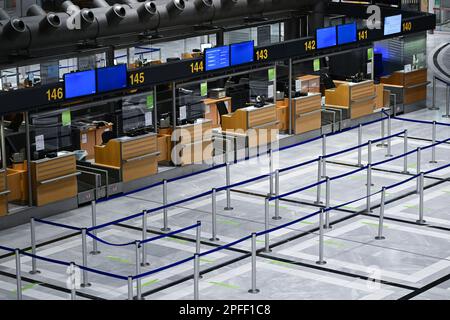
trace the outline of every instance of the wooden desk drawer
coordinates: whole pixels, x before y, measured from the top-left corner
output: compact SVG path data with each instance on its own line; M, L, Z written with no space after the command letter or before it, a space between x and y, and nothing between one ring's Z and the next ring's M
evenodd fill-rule
M297 117L295 124L295 134L300 134L311 131L316 130L321 128L321 110L317 111L314 111L309 113L301 114Z

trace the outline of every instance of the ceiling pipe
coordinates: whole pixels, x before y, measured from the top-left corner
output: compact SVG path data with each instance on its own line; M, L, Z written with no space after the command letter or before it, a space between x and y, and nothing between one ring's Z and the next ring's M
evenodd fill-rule
M74 29L79 28L85 28L90 25L95 21L95 17L93 12L89 9L85 8L81 10L81 9L70 0L65 1L61 1L57 6L58 7L69 16L68 19L68 23L72 23Z
M54 30L60 27L61 25L61 21L60 17L56 14L52 12L46 13L42 8L35 4L32 4L27 10L27 16L33 17L34 16L39 17L43 17L41 21L39 23L39 29L43 31L49 31Z

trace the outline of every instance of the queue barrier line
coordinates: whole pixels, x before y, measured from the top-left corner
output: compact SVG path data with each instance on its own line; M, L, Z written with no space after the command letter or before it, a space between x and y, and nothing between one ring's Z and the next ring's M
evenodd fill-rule
M415 123L426 124L433 125L434 122L436 125L445 126L450 126L450 123L446 123L437 121L430 121L414 119L407 118L396 116L391 116L391 119L408 122ZM386 115L389 115L383 110L382 112Z
M44 220L36 218L34 220L37 222L63 228L77 231L81 231L83 229L81 228L72 226L60 223Z

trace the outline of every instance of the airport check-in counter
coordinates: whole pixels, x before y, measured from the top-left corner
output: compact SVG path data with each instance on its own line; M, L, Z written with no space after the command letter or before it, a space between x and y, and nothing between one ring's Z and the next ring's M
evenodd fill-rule
M218 99L209 98L202 100L205 105L205 109L204 118L212 121L212 127L215 128L220 127L220 115L217 107L217 103L222 102L224 102L228 112L231 112L231 105L232 107L231 97L226 97Z
M376 95L373 80L365 80L367 81L358 82L334 81L336 88L325 90L325 104L326 108L337 109L341 109L346 113L344 118L351 119L355 119L372 114L374 111L376 103Z
M128 137L128 136L112 139L105 145L99 145L95 146L95 165L100 167L120 171L121 182L127 182L153 175L158 172L158 164L157 160L160 153L157 149L157 136L155 132L135 137Z
M8 211L8 194L11 192L8 190L7 181L7 177L6 170L1 168L0 173L0 216L2 216L7 215Z
M322 97L320 93L308 93L308 95L295 98L292 99L292 122L293 130L295 134L301 134L310 131L316 130L321 128L321 117L322 109L321 105Z
M259 108L253 107L254 106L238 109L234 113L222 116L222 132L228 136L242 137L246 139L246 145L248 148L252 148L272 142L277 139L279 121L277 118L277 112L276 105L270 104Z
M384 87L396 95L396 102L397 104L396 113L407 112L408 107L418 105L426 106L427 87L430 83L427 79L427 68L424 68L407 72L403 70L394 72L394 73L388 76L381 77L380 80Z
M71 152L67 152L58 152L58 156L53 158L44 158L39 160L31 161L31 175L32 185L33 201L36 206L40 206L59 201L76 197L78 192L77 181L77 175L81 174L77 171L75 155Z

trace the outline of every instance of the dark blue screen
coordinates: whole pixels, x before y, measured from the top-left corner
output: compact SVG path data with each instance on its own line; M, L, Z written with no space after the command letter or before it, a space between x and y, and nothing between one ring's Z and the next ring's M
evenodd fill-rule
M321 29L317 29L316 33L317 45L317 49L320 49L335 46L336 44L336 27L335 26Z
M246 41L248 42L244 42L231 45L231 66L238 65L253 62L254 52L254 41Z
M229 46L220 46L222 47L218 47L207 49L205 51L205 67L206 71L208 71L229 67L230 65L230 50Z
M65 95L66 99L89 95L96 93L96 75L95 70L88 70L90 71L85 71L73 73L68 73L64 75L65 87Z
M355 42L356 42L357 30L357 28L356 23L352 23L350 24L339 25L338 28L338 43L339 45L344 44Z
M120 64L120 65L108 67L97 69L97 88L98 92L104 92L116 90L128 87L127 86L127 70L125 64Z

